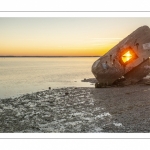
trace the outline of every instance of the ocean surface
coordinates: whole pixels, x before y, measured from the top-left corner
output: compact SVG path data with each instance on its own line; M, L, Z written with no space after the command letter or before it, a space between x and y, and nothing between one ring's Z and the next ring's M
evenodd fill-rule
M98 59L100 57L1 57L0 60L0 98L6 98L19 96L25 94L39 91L43 90L47 90L50 86L53 90L54 88L67 87L94 87L94 85L90 83L84 82L80 82L85 78L94 78L94 77L91 71L91 67L94 61Z

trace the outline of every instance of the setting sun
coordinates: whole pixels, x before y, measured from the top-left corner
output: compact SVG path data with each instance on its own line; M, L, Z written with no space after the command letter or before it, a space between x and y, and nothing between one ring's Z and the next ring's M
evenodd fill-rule
M122 57L123 62L125 63L131 59L132 57L131 53L129 52L131 51L129 51L125 53Z

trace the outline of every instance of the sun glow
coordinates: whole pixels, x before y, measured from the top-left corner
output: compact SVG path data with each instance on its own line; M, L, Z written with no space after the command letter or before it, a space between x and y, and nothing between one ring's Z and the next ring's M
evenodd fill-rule
M130 52L131 51L126 52L122 57L122 61L125 63L131 59L132 57L132 56Z

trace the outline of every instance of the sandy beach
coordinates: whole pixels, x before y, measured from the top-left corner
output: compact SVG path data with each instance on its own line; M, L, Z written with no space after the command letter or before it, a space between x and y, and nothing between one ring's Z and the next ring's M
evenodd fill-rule
M73 87L54 89L50 89L30 94L26 94L16 98L0 99L0 132L3 133L69 133L99 133L103 132L110 133L136 133L150 132L150 117L149 119L150 111L150 86L141 82L134 85L119 87L99 88Z

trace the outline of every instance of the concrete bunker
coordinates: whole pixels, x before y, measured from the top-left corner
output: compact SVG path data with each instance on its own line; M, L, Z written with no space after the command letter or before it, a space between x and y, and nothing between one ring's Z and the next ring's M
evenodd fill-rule
M138 82L139 81L144 77L150 73L150 59L149 61L150 53L150 28L147 26L142 26L134 31L115 46L111 49L104 55L94 62L92 66L92 72L97 80L98 80L97 86L106 85L110 85L114 84L117 80L123 79L123 84L127 85Z

